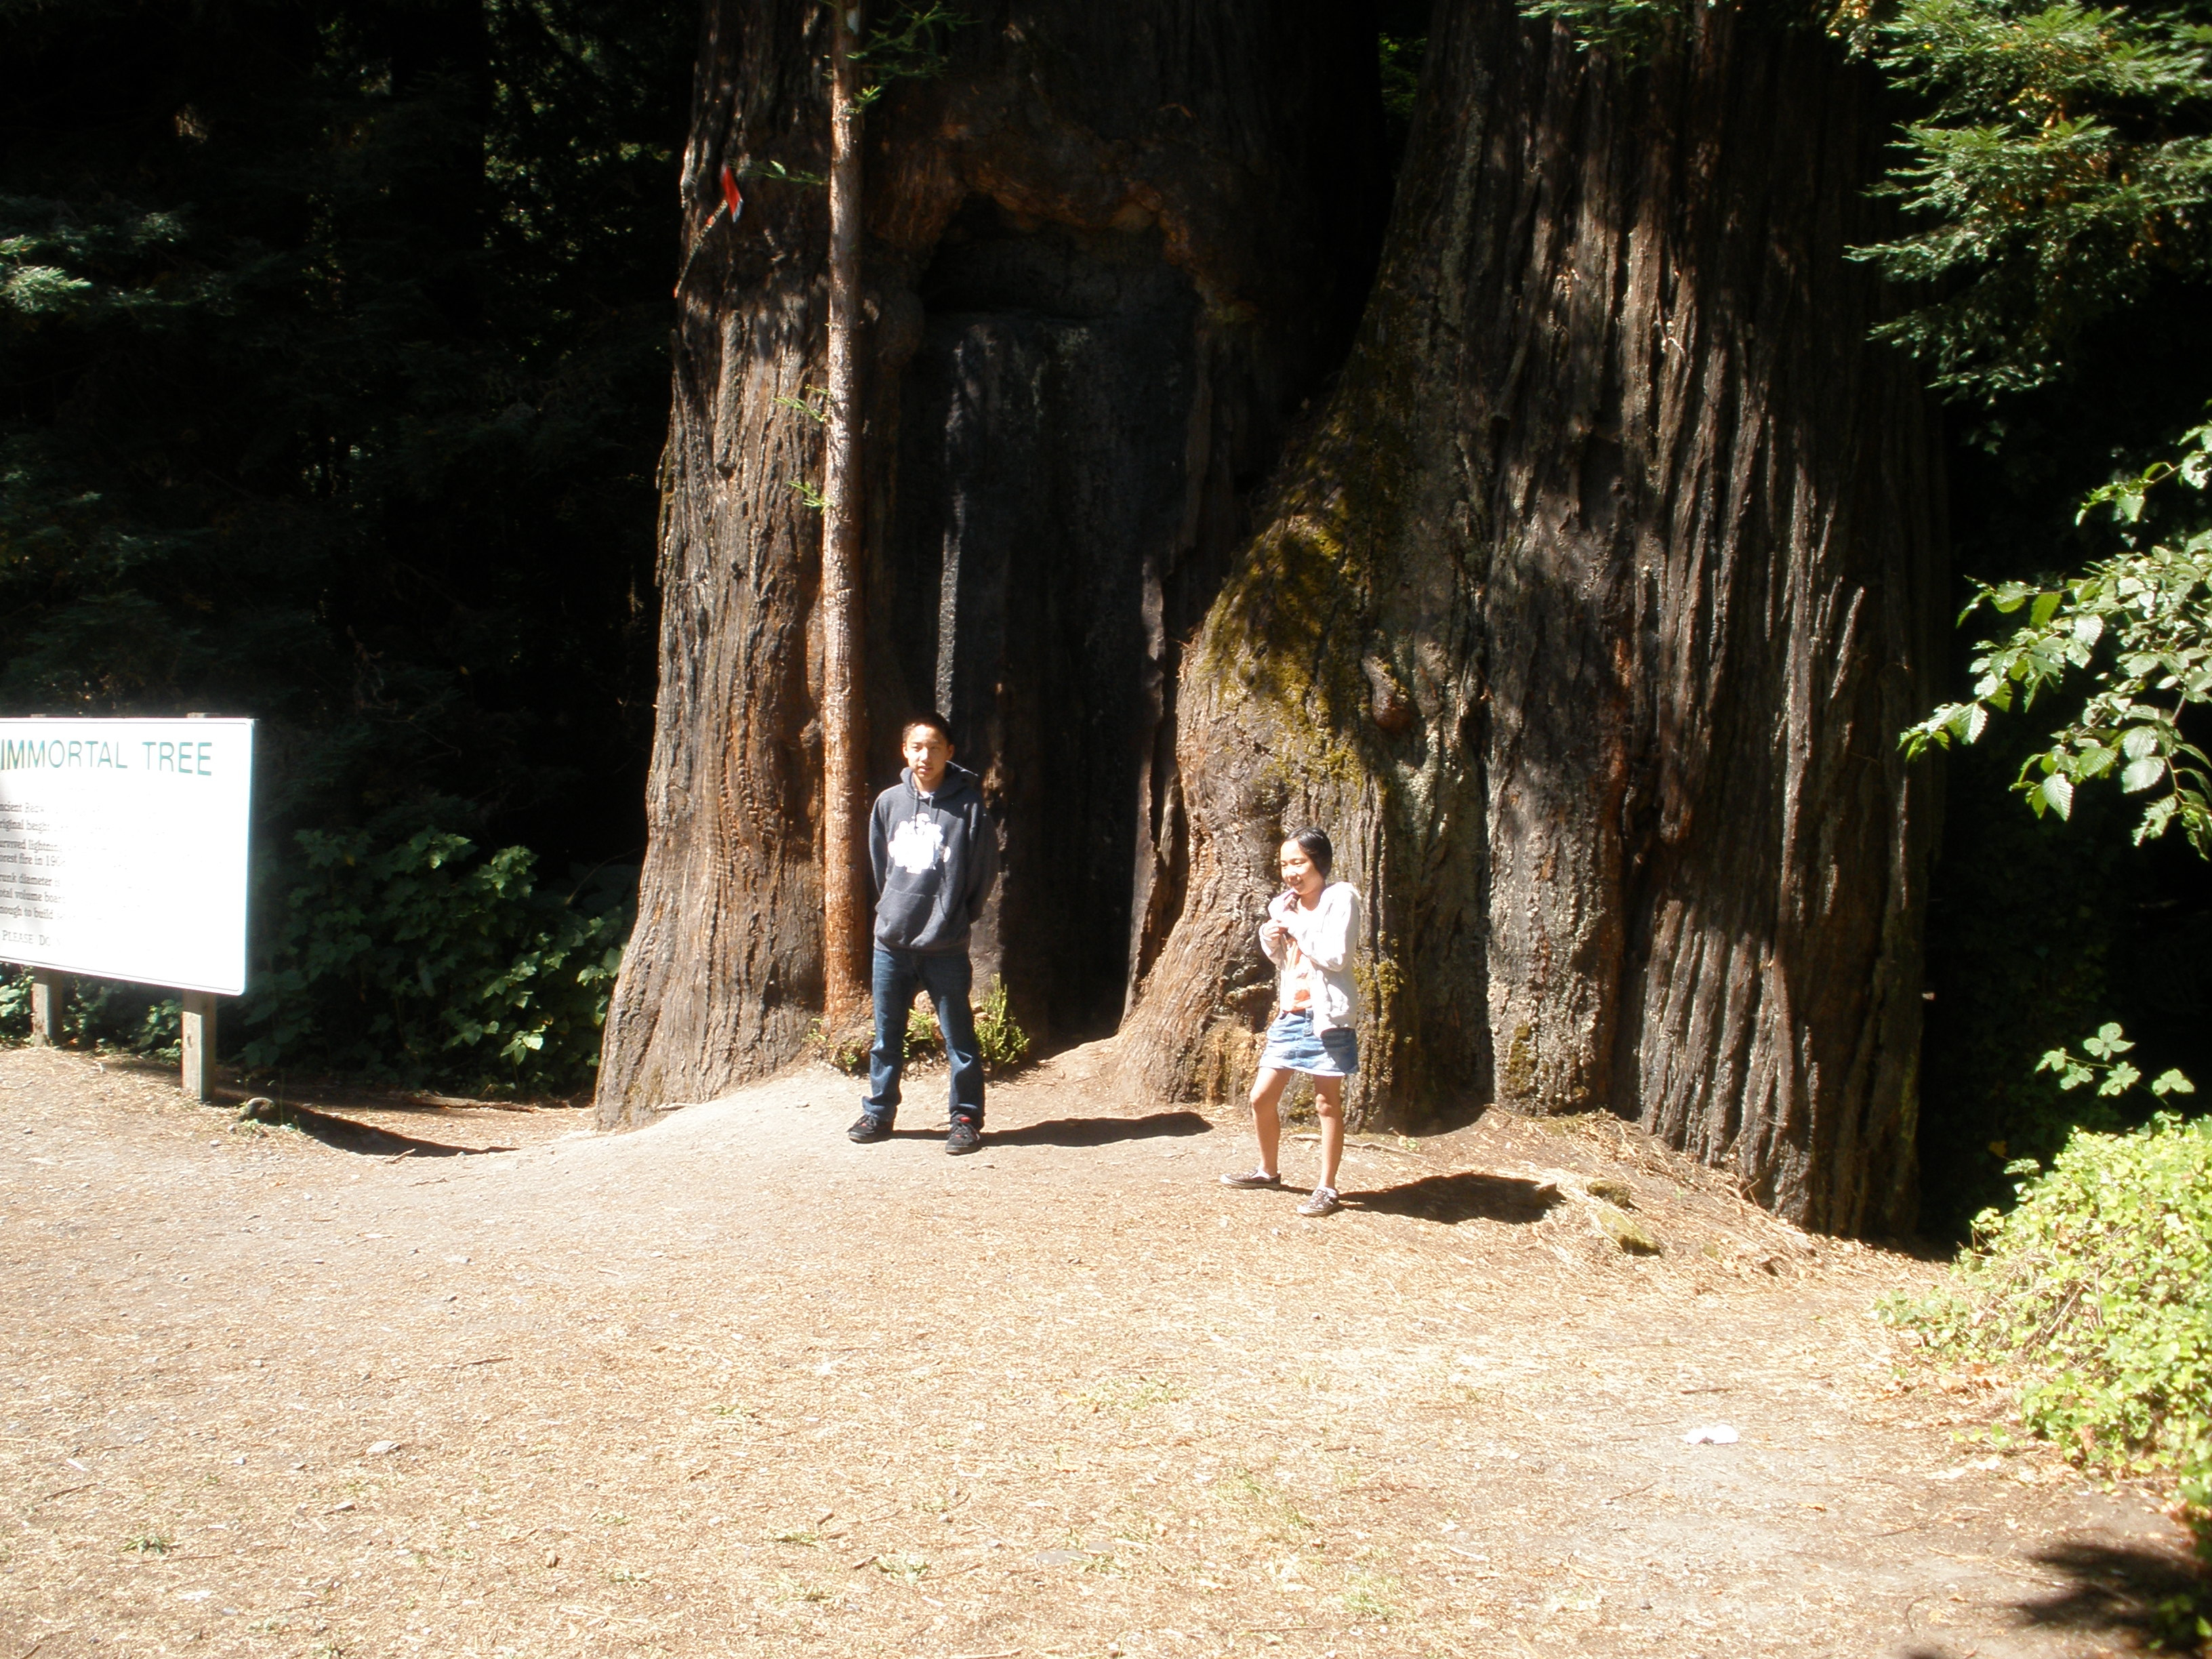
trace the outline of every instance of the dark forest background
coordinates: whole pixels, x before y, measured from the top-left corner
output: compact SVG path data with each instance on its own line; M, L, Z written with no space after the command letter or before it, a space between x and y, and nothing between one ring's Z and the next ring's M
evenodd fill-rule
M544 1093L585 1087L635 886L654 696L656 467L668 415L670 287L681 257L677 173L698 21L690 5L649 0L240 0L198 5L0 1L0 710L10 714L211 712L260 720L254 991L228 1019L225 1056L251 1066ZM2032 1073L2036 1055L2117 1018L2140 1041L2146 1073L2176 1064L2208 1081L2207 869L2179 839L2130 847L2131 802L2085 794L2071 823L2033 819L2006 786L2049 720L2038 713L1953 756L1928 942L1931 1003L1921 1079L1926 1224L1942 1232L2008 1191L2007 1161L2049 1152L2103 1107ZM2073 512L2086 490L2146 462L2200 416L2212 380L2203 289L2175 280L2082 343L2066 377L2035 391L1948 410L1949 516L1958 586L2074 568L2110 549ZM174 1041L174 1006L156 991L80 987L69 1017L79 1037L159 1049ZM1403 143L1421 60L1426 7L1391 0L1374 12L1390 154ZM0 992L0 1020L22 1030L21 981Z
M596 1015L641 850L643 777L653 701L655 465L666 418L669 289L678 253L673 181L689 95L696 19L687 6L572 0L540 3L101 3L0 7L0 708L23 713L217 712L258 718L255 987L226 1034L226 1050L263 1066L333 1067L471 1086L576 1087L597 1048ZM162 1000L107 989L78 998L70 1018L87 1036L173 1041Z

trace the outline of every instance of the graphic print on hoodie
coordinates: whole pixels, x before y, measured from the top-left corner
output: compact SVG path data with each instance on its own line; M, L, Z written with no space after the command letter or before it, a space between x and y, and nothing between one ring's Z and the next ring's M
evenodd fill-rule
M997 830L984 809L975 775L950 763L936 793L924 797L915 787L911 769L903 771L899 784L878 795L871 816L870 851L877 891L875 940L887 948L933 953L965 950L969 931L1000 871Z
M943 830L933 818L917 817L900 821L893 833L890 846L890 859L900 870L919 876L929 872L948 851Z

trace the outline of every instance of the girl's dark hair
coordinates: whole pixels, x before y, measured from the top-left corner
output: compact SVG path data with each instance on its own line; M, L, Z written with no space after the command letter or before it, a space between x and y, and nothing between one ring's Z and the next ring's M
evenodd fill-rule
M1316 828L1307 828L1288 836L1285 839L1297 845L1324 878L1330 875L1333 865L1333 846L1326 833Z

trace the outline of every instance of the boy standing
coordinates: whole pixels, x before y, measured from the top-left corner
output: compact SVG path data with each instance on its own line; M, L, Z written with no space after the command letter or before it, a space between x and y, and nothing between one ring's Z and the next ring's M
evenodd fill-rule
M954 748L945 720L934 714L912 718L902 730L902 749L908 766L899 783L879 795L872 811L869 842L877 902L872 975L875 1036L863 1114L848 1132L853 1141L872 1142L889 1137L898 1106L908 1015L917 988L927 990L934 1006L950 1069L951 1126L945 1150L955 1156L978 1149L984 1114L983 1081L970 1005L969 932L999 872L997 830L985 812L975 775L951 763Z

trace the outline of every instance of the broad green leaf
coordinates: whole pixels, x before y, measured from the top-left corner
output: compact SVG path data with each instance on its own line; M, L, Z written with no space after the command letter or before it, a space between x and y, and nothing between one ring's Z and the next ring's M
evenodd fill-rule
M2154 753L2157 747L2157 734L2151 728L2138 726L2130 730L2122 739L2121 749L2130 760L2141 760Z
M2151 1086L2154 1094L2161 1097L2170 1093L2191 1094L2196 1091L2194 1084L2185 1074L2177 1069L2169 1069L2153 1080Z
M2030 626L2039 630L2047 626L2061 604L2063 596L2059 592L2047 591L2038 593L2030 611Z
M2055 772L2044 780L2040 787L2040 793L2045 801L2063 819L2069 818L2074 785L2063 775Z
M2162 758L2154 756L2132 762L2123 769L2120 782L2124 793L2137 793L2153 787L2166 773L2166 763Z

